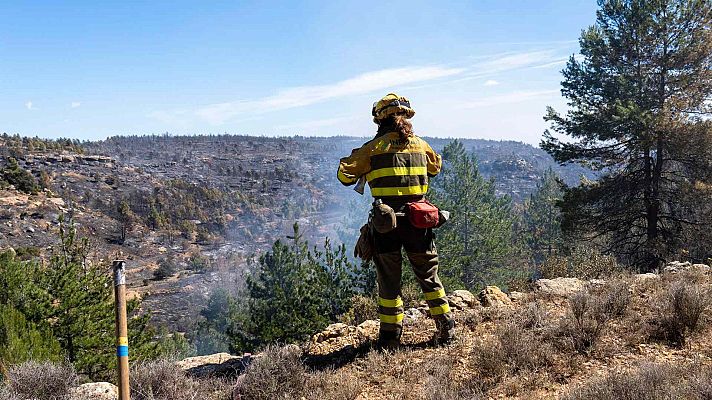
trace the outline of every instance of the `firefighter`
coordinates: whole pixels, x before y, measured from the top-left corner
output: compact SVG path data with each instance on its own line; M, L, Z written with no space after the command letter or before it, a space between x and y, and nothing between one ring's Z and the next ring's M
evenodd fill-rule
M378 348L393 348L399 346L404 314L401 287L402 248L404 249L438 330L432 340L433 344L446 344L454 340L454 323L443 285L438 276L438 255L435 246L433 228L416 228L408 216L408 206L424 200L429 180L441 171L441 156L433 151L427 142L415 135L410 120L415 112L406 98L391 93L374 103L372 110L373 120L378 126L376 137L353 151L351 155L340 160L337 177L343 185L352 185L365 178L375 200L369 225L362 228L356 251L364 259L373 258L376 267L378 288L378 306L380 325L379 338L377 344Z

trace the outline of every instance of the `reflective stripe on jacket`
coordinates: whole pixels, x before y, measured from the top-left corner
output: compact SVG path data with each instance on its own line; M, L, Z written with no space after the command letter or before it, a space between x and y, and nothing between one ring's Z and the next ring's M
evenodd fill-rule
M357 149L352 150L351 155L340 160L337 177L341 183L348 186L357 182L360 176L365 175L374 197L425 195L428 189L428 178L437 175L441 168L441 157L431 148L427 142L417 136L413 136L405 140L401 140L398 133L392 132L375 138Z

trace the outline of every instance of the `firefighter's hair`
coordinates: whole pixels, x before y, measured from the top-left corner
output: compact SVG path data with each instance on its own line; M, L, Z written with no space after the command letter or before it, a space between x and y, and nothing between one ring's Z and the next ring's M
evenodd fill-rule
M387 117L380 122L378 130L378 133L397 132L402 140L406 139L413 136L413 128L412 124L405 115L401 114L395 114Z

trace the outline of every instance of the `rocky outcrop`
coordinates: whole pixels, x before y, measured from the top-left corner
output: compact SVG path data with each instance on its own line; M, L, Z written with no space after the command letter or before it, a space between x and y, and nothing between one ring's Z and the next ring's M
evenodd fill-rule
M482 306L486 307L499 306L504 306L511 305L512 302L510 298L496 286L486 286L478 295L478 299Z
M242 356L236 356L225 353L218 353L210 355L191 357L177 362L178 366L185 371L187 375L200 378L200 377L217 376L221 377L230 376L235 376L243 373L254 357L248 353Z
M585 288L586 284L584 281L576 278L566 278L561 277L553 279L540 279L535 282L535 290L541 293L556 296L567 297Z
M71 389L70 392L70 400L117 400L119 397L118 388L113 384L106 382L98 382L94 383L87 383Z
M672 261L667 264L663 269L663 273L676 273L683 272L691 270L695 270L707 273L711 270L709 265L703 264L693 264L689 262Z

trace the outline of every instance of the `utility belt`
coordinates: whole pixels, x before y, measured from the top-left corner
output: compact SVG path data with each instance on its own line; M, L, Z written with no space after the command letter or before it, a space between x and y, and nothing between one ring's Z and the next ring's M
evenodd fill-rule
M413 227L423 229L432 228L436 228L443 225L449 218L449 212L441 210L424 198L419 199L419 200L408 202L399 206L395 209L388 204L384 203L382 199L377 199L373 202L373 206L370 214L369 221L373 228L379 233L384 234L396 229L398 222L398 217L407 217L409 222Z
M436 228L443 225L449 218L450 215L448 211L440 210L435 206L423 198L421 198L415 201L407 202L394 208L387 204L381 199L376 199L373 203L373 207L369 214L369 218L368 223L362 226L360 230L360 235L354 250L354 256L362 259L368 261L372 259L375 253L375 232L383 234L393 231L397 226L399 218L407 217L410 224L417 228L425 229L430 228Z

